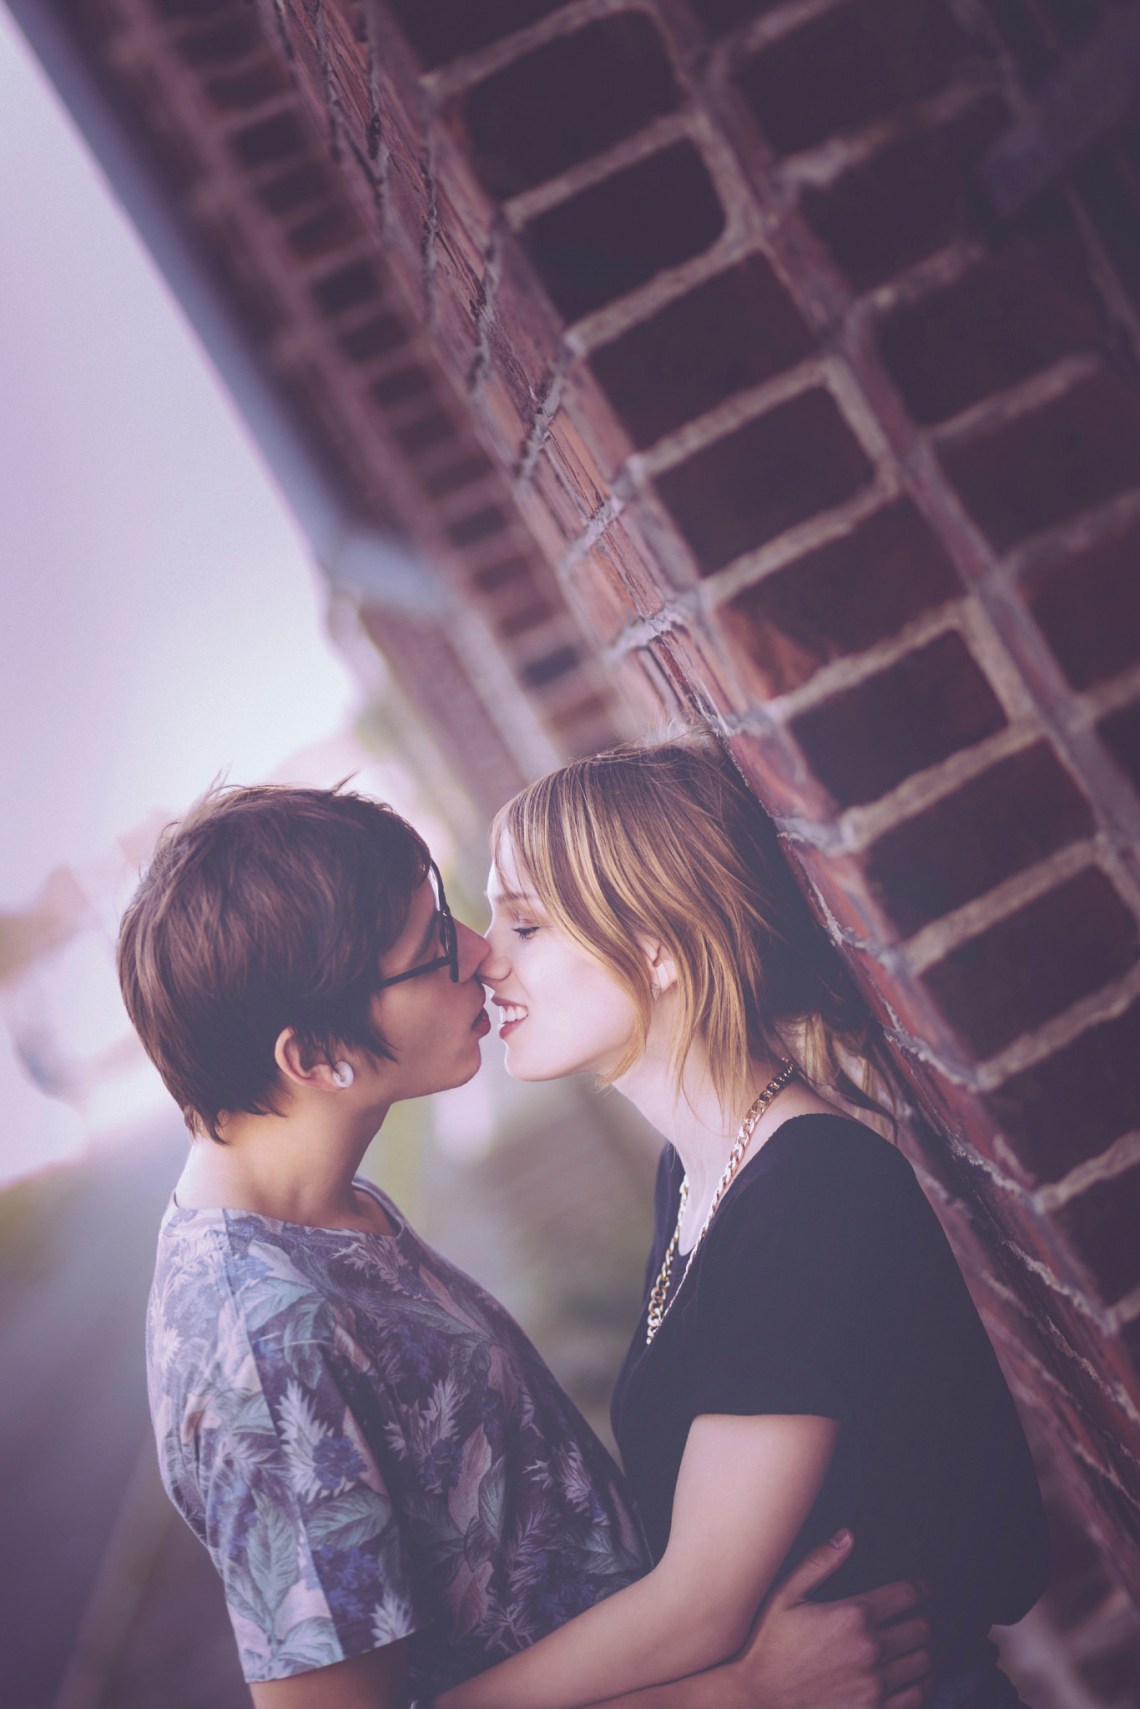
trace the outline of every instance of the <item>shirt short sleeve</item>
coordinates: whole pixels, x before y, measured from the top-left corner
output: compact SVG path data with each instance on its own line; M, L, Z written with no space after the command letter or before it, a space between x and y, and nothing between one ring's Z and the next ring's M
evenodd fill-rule
M407 1637L423 1623L414 1602L409 1552L383 1477L353 1413L351 1338L326 1303L313 1299L286 1276L258 1273L230 1277L206 1334L167 1298L166 1330L182 1337L177 1359L178 1387L168 1397L169 1434L160 1444L171 1496L202 1536L219 1571L246 1682L266 1681L320 1668Z
M693 1413L816 1415L850 1424L864 1415L872 1395L882 1393L899 1311L905 1309L908 1277L913 1277L916 1221L927 1209L908 1162L876 1134L856 1124L828 1118L823 1123L796 1122L785 1138L777 1132L750 1172L729 1193L708 1236L694 1301L691 1344L695 1350Z

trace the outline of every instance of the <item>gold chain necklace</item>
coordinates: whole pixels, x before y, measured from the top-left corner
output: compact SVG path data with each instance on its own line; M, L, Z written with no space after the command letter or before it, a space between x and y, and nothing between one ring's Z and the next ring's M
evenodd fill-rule
M687 1173L681 1184L677 1223L665 1253L661 1269L649 1298L645 1344L651 1344L680 1291L696 1253L730 1184L741 1166L755 1128L763 1114L796 1073L795 1063L783 1058L780 1071L765 1087L748 1110L742 1122L708 1212L694 1242L672 1298L668 1298L670 1278L688 1198L689 1186Z

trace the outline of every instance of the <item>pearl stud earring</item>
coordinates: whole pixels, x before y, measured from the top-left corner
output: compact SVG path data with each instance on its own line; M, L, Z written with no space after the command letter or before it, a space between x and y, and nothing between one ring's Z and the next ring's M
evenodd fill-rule
M345 1088L350 1087L354 1080L354 1072L352 1066L346 1061L341 1060L334 1065L332 1071L332 1077L338 1088Z

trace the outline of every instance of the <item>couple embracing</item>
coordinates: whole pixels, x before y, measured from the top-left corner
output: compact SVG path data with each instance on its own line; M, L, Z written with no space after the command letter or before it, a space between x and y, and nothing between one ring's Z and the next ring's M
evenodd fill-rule
M580 760L527 788L495 820L486 936L452 917L429 848L391 808L348 792L268 787L214 791L165 836L122 923L119 972L130 1017L191 1128L190 1155L162 1225L148 1320L149 1391L164 1484L216 1563L256 1709L568 1709L604 1702L612 1709L1004 1709L1019 1699L995 1664L989 1626L1020 1619L1045 1587L1047 1552L1037 1485L1013 1404L942 1231L888 1130L873 1023L789 873L769 822L715 742L693 737ZM504 1308L416 1235L393 1202L356 1172L393 1103L465 1083L478 1071L491 996L511 1075L529 1081L587 1072L626 1095L664 1137L644 1301L613 1396L624 1477Z

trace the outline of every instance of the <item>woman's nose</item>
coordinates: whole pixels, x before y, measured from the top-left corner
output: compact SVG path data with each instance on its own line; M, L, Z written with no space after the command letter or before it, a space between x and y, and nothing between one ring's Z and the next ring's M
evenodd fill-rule
M503 952L501 933L491 926L482 941L483 953L478 969L478 975L485 983L494 983L505 978L510 971L510 961L508 955Z
M502 977L506 970L506 965L489 940L462 922L457 922L457 928L460 934L460 952L461 970L466 969L465 977L476 977L485 981Z

